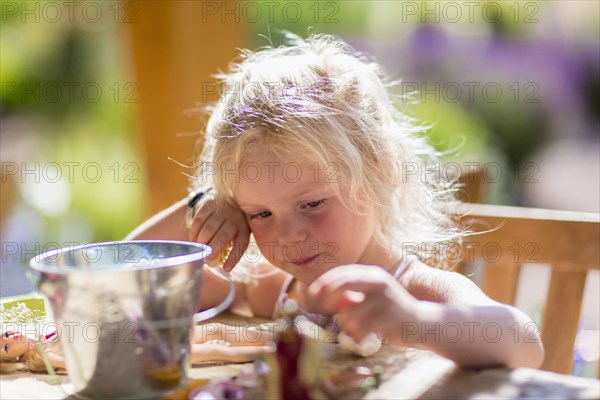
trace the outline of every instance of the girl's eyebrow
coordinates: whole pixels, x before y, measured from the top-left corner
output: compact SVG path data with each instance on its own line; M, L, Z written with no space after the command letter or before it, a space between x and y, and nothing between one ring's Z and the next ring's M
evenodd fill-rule
M312 194L316 195L319 194L324 191L322 187L316 188L312 187L308 187L308 188L297 193L296 193L289 197L289 199L296 199L296 198L304 196L308 194ZM250 208L254 207L258 208L262 208L265 206L254 204L242 203L238 203L238 206L241 208L247 207Z
M251 204L242 204L238 203L238 206L241 208L262 208L262 206Z

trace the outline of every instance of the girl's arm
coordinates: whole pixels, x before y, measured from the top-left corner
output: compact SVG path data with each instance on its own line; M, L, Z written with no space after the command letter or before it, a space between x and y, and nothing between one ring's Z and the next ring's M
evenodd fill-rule
M126 236L125 240L181 240L186 241L190 240L189 233L185 226L185 215L187 207L187 200L183 199L170 207L160 212L143 223ZM219 304L227 296L228 288L228 282L218 277L204 268L202 276L202 285L201 296L199 300L199 309L205 309L213 307ZM236 298L240 290L236 286ZM234 300L234 303L239 303L239 301Z
M402 323L400 334L394 337L396 343L432 350L464 366L478 367L483 366L502 365L508 367L539 367L543 360L543 348L538 328L526 314L516 308L496 302L485 295L471 280L459 273L435 269L416 261L400 281L411 295L418 299L417 308L418 321Z
M141 224L126 236L124 240L148 240L152 239L171 240L189 240L187 231L184 222L187 205L187 200L183 199L170 207L160 212Z
M238 209L224 205L220 212L231 215L224 225L222 217L216 216L213 221L226 235L213 232L214 229L204 229L204 220L209 220L215 213L214 197L207 196L198 203L196 215L189 233L184 223L187 206L187 200L183 199L167 209L160 212L143 223L127 236L124 240L148 240L152 239L173 240L188 240L206 243L218 236L223 237L222 241L229 242L238 237L238 243L234 244L234 249L227 260L227 263L237 262L242 256L239 252L246 248L242 236L249 236L249 231L245 223L245 219ZM272 274L264 278L257 279L247 284L240 282L236 282L236 296L229 310L238 314L266 318L271 318L274 306L278 296L279 290L287 274L276 269ZM229 283L204 269L199 309L204 309L216 306L226 297ZM276 268L265 264L267 269ZM266 272L264 267L262 273Z
M478 287L467 278L457 273L434 269L418 262L414 262L398 283L388 272L377 266L359 265L347 265L335 268L325 273L308 287L310 307L317 312L324 314L340 314L341 328L358 343L370 332L380 332L390 343L434 351L466 367L504 366L509 367L539 367L543 358L543 349L537 328L525 314L515 308L495 302L484 295Z
M177 240L187 240L195 242L208 244L212 248L211 260L217 259L228 245L233 245L229 255L222 268L229 272L240 261L249 244L250 230L247 224L245 216L239 208L223 203L219 203L214 192L210 191L205 193L197 203L194 212L189 230L185 225L186 214L188 210L187 199L182 200L152 217L126 236L126 240L162 239Z

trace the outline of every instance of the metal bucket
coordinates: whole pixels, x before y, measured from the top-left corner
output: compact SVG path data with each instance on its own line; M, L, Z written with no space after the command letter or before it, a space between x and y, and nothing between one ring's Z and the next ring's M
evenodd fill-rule
M185 383L189 366L190 340L194 321L198 322L216 315L228 307L234 296L234 284L224 270L217 271L229 278L230 288L228 296L219 306L197 313L200 295L202 270L205 258L211 253L208 246L196 243L176 241L121 241L69 247L48 251L33 258L30 263L33 282L50 303L52 321L56 324L71 382L81 397L118 397L133 398L156 397Z

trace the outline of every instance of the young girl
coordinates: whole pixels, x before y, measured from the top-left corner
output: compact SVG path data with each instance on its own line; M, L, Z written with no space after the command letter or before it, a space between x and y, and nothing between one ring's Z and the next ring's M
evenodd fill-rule
M295 37L288 46L243 53L243 59L223 76L224 90L209 119L197 183L197 193L157 215L133 232L129 239L187 239L210 244L216 256L231 242L233 249L224 267L229 270L241 259L251 232L262 254L277 269L249 282L238 282L233 311L269 318L278 314L284 297L294 297L305 309L327 316L336 315L341 329L358 343L373 331L384 336L390 343L432 350L464 366L539 367L544 354L538 332L532 332L530 318L517 309L491 300L465 276L439 268L451 244L460 238L460 231L454 226L451 213L456 210L452 184L443 180L428 169L436 162L435 153L409 119L396 110L379 67L354 51L340 40L330 36L314 36L304 41ZM200 301L206 306L215 305L225 296L226 285L207 273ZM186 214L191 217L188 230L183 226ZM248 258L242 264L253 264Z

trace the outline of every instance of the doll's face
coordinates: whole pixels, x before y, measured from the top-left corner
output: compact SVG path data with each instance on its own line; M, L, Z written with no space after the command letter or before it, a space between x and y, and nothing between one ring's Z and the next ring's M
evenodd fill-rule
M29 349L29 345L28 340L25 336L16 331L7 331L2 334L0 341L0 354L2 354L2 357L8 359L15 359L25 353Z

